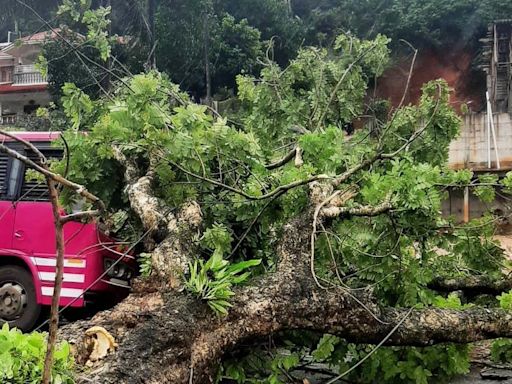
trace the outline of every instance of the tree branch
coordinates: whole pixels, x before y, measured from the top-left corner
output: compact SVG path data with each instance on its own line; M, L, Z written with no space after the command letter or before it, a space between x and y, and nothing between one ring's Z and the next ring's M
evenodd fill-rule
M347 180L353 175L357 172L365 168L374 163L380 159L382 154L378 153L365 160L335 177L332 184L335 188Z
M371 217L375 216L391 211L394 207L391 203L387 201L375 206L369 205L353 207L342 207L330 206L323 208L321 212L322 216L328 218L332 218L346 216L362 216Z
M223 188L229 191L233 192L246 198L253 201L260 200L268 199L294 188L312 183L312 182L320 180L326 180L331 178L326 175L315 175L303 180L298 180L285 185L281 185L277 187L273 190L265 194L258 196L251 195L241 190L220 182L216 180L201 176L192 172L187 170L171 160L167 159L166 161L173 166L177 168L184 173L190 176L209 183Z
M465 276L463 277L445 278L441 277L437 278L428 285L433 290L444 292L463 291L469 294L498 294L512 289L512 278L506 278L496 279L486 276Z
M84 211L66 215L65 216L61 216L60 219L61 223L64 224L70 221L80 221L84 219L90 220L91 219L100 215L102 213L98 210L91 210L87 211Z
M297 148L294 148L286 154L283 158L273 163L264 166L268 170L272 170L280 167L288 163L289 162L296 156Z
M35 145L9 132L2 130L0 130L0 134L7 137L19 142L31 150L39 157L40 161L44 164L46 163L46 158Z

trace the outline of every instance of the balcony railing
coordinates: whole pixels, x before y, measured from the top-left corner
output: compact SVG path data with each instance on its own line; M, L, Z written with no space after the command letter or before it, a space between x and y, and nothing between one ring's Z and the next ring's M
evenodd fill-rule
M47 131L51 129L50 125L50 121L46 118L39 117L34 114L29 114L21 113L16 115L12 114L0 116L0 126L9 126L12 128L16 128L28 131Z
M8 125L12 125L16 124L17 118L17 116L15 115L7 115L3 116L0 116L0 125L3 126Z
M40 84L46 84L46 78L42 76L42 74L36 69L35 65L19 65L15 66L13 78L13 85Z

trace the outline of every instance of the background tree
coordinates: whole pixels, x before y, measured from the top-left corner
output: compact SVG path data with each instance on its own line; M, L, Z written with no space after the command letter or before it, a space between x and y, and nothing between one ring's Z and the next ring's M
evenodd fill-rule
M37 31L41 31L41 22L32 12L25 7L21 6L17 1L1 0L0 5L2 11L0 15L0 41L7 41L7 31L15 32L15 25L17 24L19 30L24 36ZM50 20L60 4L60 0L28 0L26 3L33 7L38 13L46 19Z
M231 15L237 20L247 19L248 24L260 31L262 40L266 42L266 46L270 46L270 59L282 65L286 65L288 61L294 58L299 48L303 44L304 38L304 26L302 22L289 12L289 7L287 2L282 0L265 0L255 1L243 0L239 1L229 0L216 0L215 2L218 12L225 12Z
M171 79L179 84L185 89L189 90L197 97L205 94L206 84L204 52L205 44L205 26L208 29L207 37L208 57L213 85L215 89L222 87L233 87L236 74L246 71L252 73L256 68L256 60L262 53L262 45L258 30L250 26L246 20L237 21L227 13L215 13L203 0L192 1L174 2L166 5L160 4L157 16L157 34L159 43L157 48L158 68L169 74ZM207 24L205 24L203 15L207 15Z
M300 0L293 0L293 10L304 22L308 27L308 43L313 44L332 41L341 30L351 32L361 37L372 37L379 33L385 34L396 42L400 39L405 39L418 48L446 48L463 45L473 45L484 33L488 23L494 20L511 17L512 10L508 4L502 4L497 0L474 1L426 1L410 0L406 1L382 0L367 0L363 1L341 0L324 0L320 1Z
M235 87L235 75L241 71L258 74L257 60L268 57L284 67L296 56L299 47L306 45L329 47L340 32L348 32L361 38L372 38L381 33L391 38L393 50L403 47L398 44L399 39L405 39L420 49L466 47L475 52L478 38L484 35L488 22L498 18L512 17L512 10L508 4L502 4L496 0L474 1L420 1L368 0L364 1L342 0L323 0L319 1L301 0L265 0L251 1L213 0L208 19L211 73L213 93L225 88ZM150 58L154 41L158 42L155 52L158 58L158 69L168 74L173 81L179 84L198 99L206 94L206 84L204 64L204 25L202 16L206 6L205 0L162 2L154 0L141 0L131 1L111 0L111 33L124 37L123 54L118 51L116 56L136 74ZM2 16L5 22L0 22L5 30L0 36L6 36L6 29L13 30L16 19L24 35L48 28L18 1L6 2ZM54 0L27 1L47 20L53 19L59 2ZM91 1L92 8L106 4L99 0ZM74 32L84 32L79 26ZM155 33L151 32L154 18ZM74 60L73 55L67 55L67 59ZM60 60L60 64L65 64L65 60ZM221 60L226 54L227 60Z

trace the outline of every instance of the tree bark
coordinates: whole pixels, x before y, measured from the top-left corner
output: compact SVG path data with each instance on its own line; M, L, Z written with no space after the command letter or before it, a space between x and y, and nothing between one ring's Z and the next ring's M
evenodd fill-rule
M178 209L171 209L160 199L153 194L154 173L151 166L145 170L145 174L141 176L143 172L138 166L136 160L130 159L118 148L114 148L114 155L117 161L124 166L125 170L124 176L126 185L125 191L132 209L139 217L144 228L148 233L149 241L145 242L146 248L152 252L152 258L153 278L159 278L161 282L174 289L180 285L180 276L188 269L188 264L197 250L194 245L193 237L199 235L199 230L202 223L202 213L198 204L194 202L187 203Z
M116 354L108 357L92 377L89 373L86 379L104 383L188 383L192 373L194 383L211 383L223 354L246 340L260 338L283 330L304 329L335 334L352 342L365 343L379 343L409 311L405 309L385 308L381 310L364 297L360 297L374 312L373 316L344 291L322 291L311 281L284 280L277 273L248 287L238 290L229 314L226 318L218 319L199 301L185 294L133 294L112 311L100 314L88 322L66 326L62 331L64 336L76 335L93 325L101 325L113 334L120 346ZM443 342L453 342L464 343L501 336L512 337L512 315L501 310L472 309L463 311L434 309L413 310L404 322L388 341L386 345L409 345L426 346ZM78 360L82 362L88 357L82 356Z
M58 193L55 182L51 178L47 177L46 179L49 191L54 220L56 249L56 271L50 313L50 319L49 332L42 379L42 383L46 384L50 383L51 377L51 372L53 364L53 356L57 337L59 318L59 304L60 300L64 269L64 251L65 253L63 226L59 210Z

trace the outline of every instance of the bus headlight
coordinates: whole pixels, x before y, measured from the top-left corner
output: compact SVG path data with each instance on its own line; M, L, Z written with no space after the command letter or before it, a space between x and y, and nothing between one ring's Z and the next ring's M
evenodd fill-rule
M121 279L130 279L132 275L132 271L130 269L125 263L121 262L116 263L114 259L104 258L104 269L109 277Z

